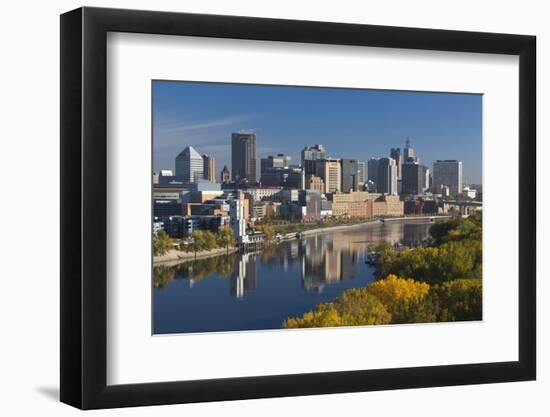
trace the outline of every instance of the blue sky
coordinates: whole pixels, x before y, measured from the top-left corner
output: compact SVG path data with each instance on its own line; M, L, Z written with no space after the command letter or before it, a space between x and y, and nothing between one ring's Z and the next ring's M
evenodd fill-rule
M422 164L432 169L432 163L437 159L457 159L463 161L464 183L481 183L482 159L482 95L428 93L330 88L271 86L213 83L153 81L153 148L154 170L174 169L174 158L184 147L191 145L199 152L215 155L217 176L225 163L230 169L231 151L231 132L254 131L257 136L257 158L282 152L291 155L294 163L300 163L300 150L305 146L319 143L325 145L329 156L367 160L372 157L388 157L391 146L403 148L407 136Z

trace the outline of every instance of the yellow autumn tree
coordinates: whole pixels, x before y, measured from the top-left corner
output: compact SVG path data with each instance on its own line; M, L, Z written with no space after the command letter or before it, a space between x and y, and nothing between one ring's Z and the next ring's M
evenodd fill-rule
M287 319L283 324L283 328L300 328L323 327L336 327L342 325L342 320L333 303L323 303L318 305L317 305L315 310L306 313L300 318L296 317Z
M393 306L400 301L410 302L411 301L421 301L428 293L430 288L429 284L411 279L404 279L392 274L390 274L384 279L370 283L367 287L367 292L375 296L391 311Z
M380 301L374 296L370 294L363 288L355 288L343 292L334 302L319 304L315 310L306 313L300 318L289 318L283 324L283 328L333 327L342 326L370 325L387 324L391 322L391 315Z
M392 323L406 323L429 322L435 321L434 308L428 297L431 285L411 279L406 279L390 274L384 279L376 281L368 285L367 292L378 299L392 315Z

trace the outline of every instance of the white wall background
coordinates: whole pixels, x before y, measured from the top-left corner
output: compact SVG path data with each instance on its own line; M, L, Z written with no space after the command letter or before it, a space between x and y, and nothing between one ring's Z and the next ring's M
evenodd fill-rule
M0 27L2 52L0 102L0 174L3 192L0 204L0 260L0 314L2 326L2 342L0 346L0 409L2 415L75 415L78 411L57 402L58 390L59 220L59 14L82 5L77 1L61 0L54 3L32 1L3 4ZM463 0L454 4L440 1L427 1L357 2L342 0L337 2L284 0L265 2L250 0L189 0L185 2L162 0L89 1L85 5L206 13L334 21L387 25L532 34L538 37L539 228L539 260L550 250L550 222L539 214L549 208L550 200L541 194L550 180L550 168L541 168L542 155L550 155L550 147L541 139L549 134L549 122L542 119L550 93L550 84L543 73L549 74L550 34L544 2L532 0L516 1L479 1ZM243 416L254 415L271 416L309 414L332 416L339 414L403 415L412 416L518 415L541 416L549 414L550 367L547 355L550 342L550 326L545 322L550 316L550 302L543 303L550 292L550 286L539 263L538 344L539 352L538 381L534 382L292 398L100 411L95 415L154 415Z

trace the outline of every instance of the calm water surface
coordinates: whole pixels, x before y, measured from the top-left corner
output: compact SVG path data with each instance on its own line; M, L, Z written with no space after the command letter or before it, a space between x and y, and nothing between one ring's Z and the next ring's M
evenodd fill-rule
M154 267L153 318L154 334L271 329L280 328L283 321L292 316L300 316L322 302L332 301L346 289L365 286L374 279L374 270L365 263L366 253L370 244L381 241L410 244L427 238L430 223L416 221L407 223L400 222L373 224L346 231L337 231L273 245L257 253L236 254L182 263L173 267Z

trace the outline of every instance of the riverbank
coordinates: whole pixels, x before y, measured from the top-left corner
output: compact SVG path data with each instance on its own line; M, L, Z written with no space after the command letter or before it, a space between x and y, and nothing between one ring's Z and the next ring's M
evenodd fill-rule
M169 251L163 255L153 257L153 264L156 265L172 266L184 262L192 261L196 259L203 259L227 254L228 253L234 253L240 250L236 247L231 247L227 249L225 248L218 248L207 251L199 251L195 254L194 252L186 252L180 251L173 249Z
M284 241L268 245L254 253L252 246L229 256L222 255L196 261L181 262L180 266L155 268L157 286L153 290L154 325L155 333L161 334L278 329L289 316L300 316L309 311L315 310L317 305L332 302L344 291L355 288L364 288L375 279L375 269L365 263L366 255L377 241L421 241L427 237L432 223L427 221L410 221L411 226L403 227L407 220L385 224L371 219L371 225L358 225L353 229L304 238L300 240Z
M373 225L379 225L385 222L416 222L449 217L449 216L412 216L406 217L379 219L372 219L362 222L352 224L331 226L312 229L296 233L295 238L286 238L284 241L292 240L316 235L326 233L343 231L356 229ZM200 251L195 254L194 252L184 252L173 249L167 252L165 255L153 257L153 265L173 266L180 263L192 261L196 259L204 259L224 255L228 253L235 253L241 249L237 247L232 247L227 250L224 248L219 248L206 251Z
M374 219L376 220L371 220L359 223L347 225L332 226L320 228L313 229L297 233L297 236L300 238L330 232L348 230L363 227L370 225L380 224L383 222L379 219Z
M318 234L336 231L342 231L349 230L361 227L365 227L371 225L377 225L388 222L411 222L428 221L447 218L452 216L410 216L408 217L398 217L379 219L374 219L363 222L347 225L343 225L326 227L313 229L297 233L297 236L301 238Z

